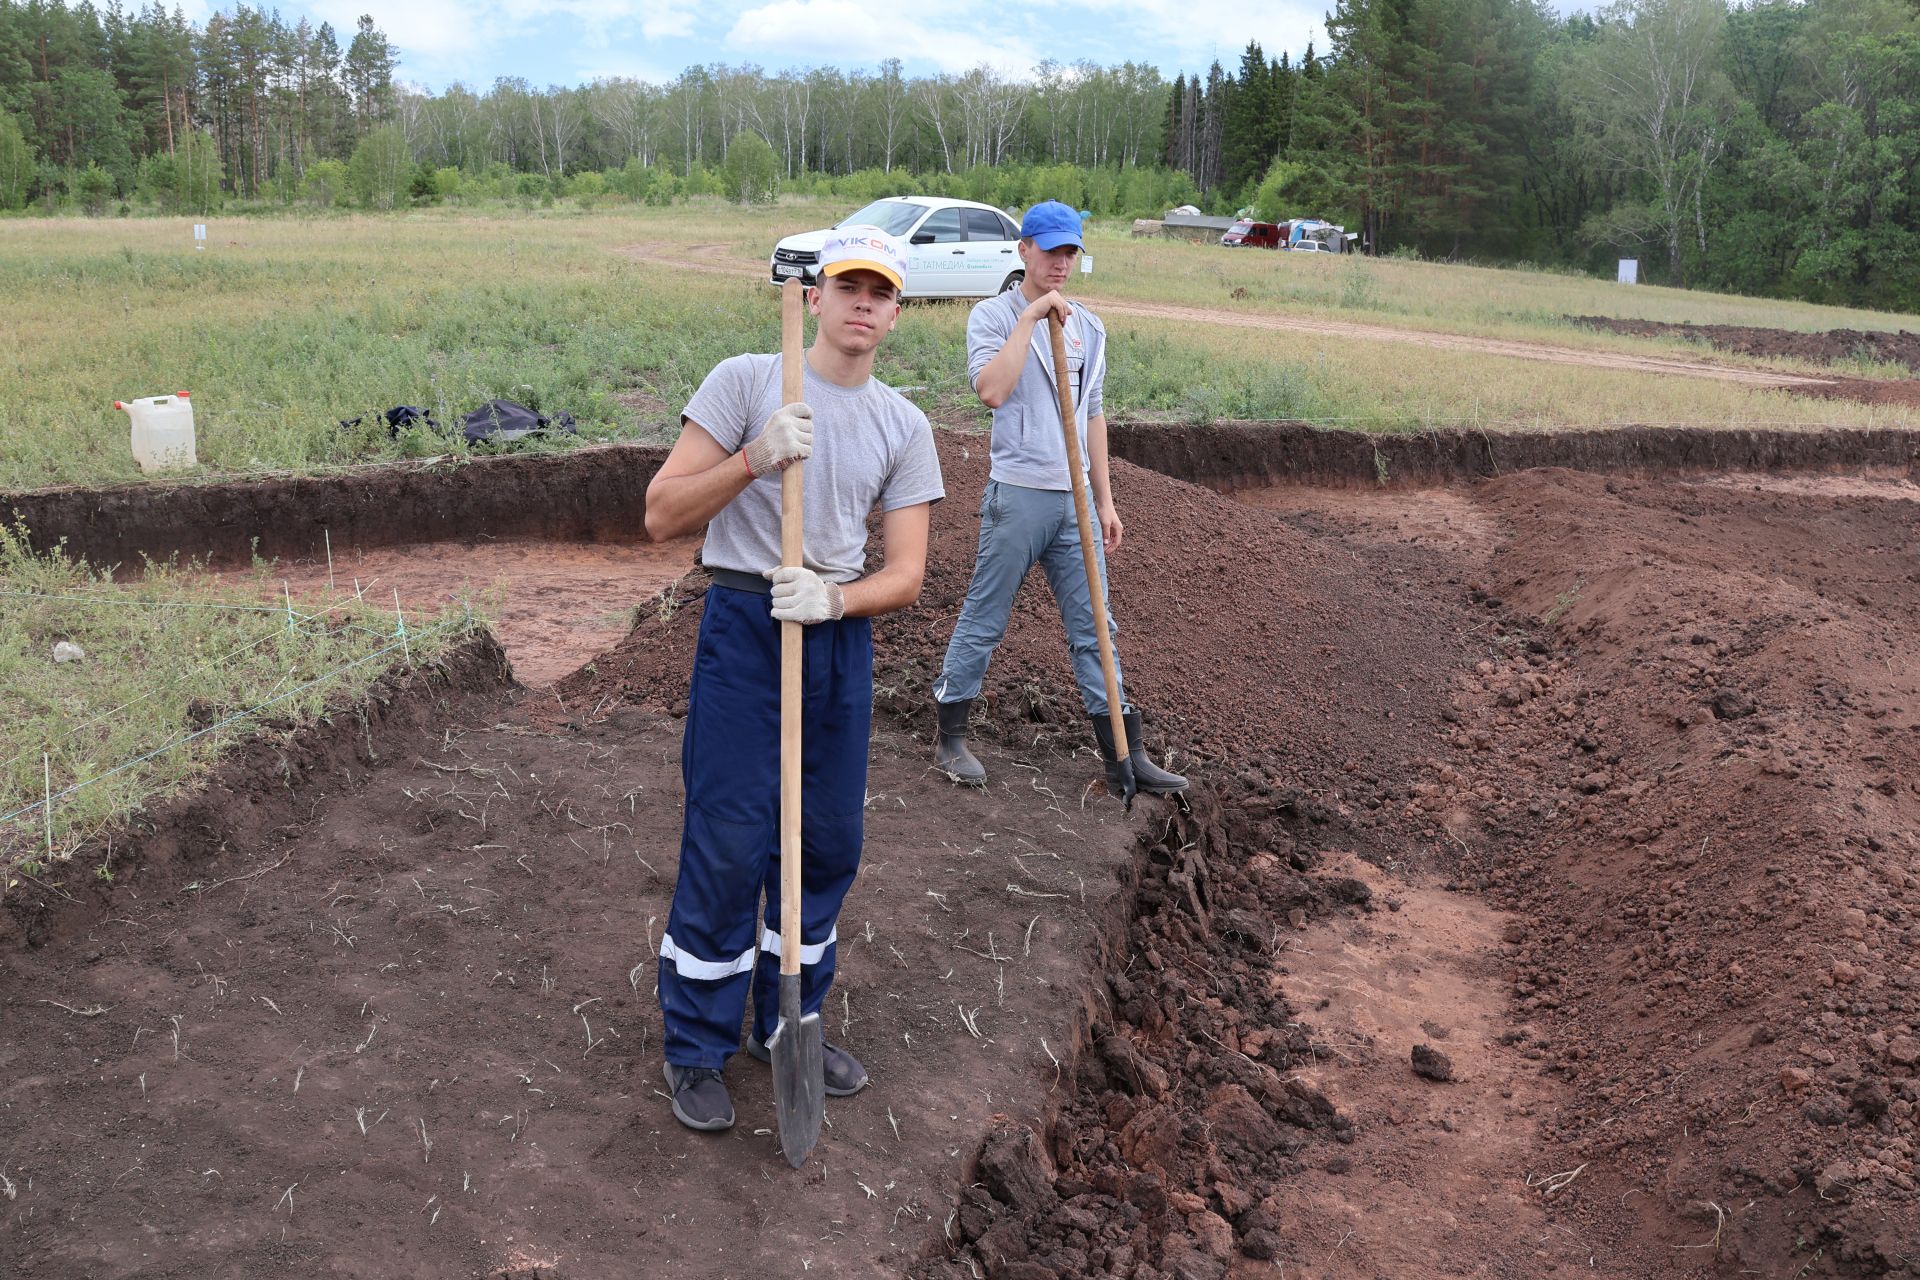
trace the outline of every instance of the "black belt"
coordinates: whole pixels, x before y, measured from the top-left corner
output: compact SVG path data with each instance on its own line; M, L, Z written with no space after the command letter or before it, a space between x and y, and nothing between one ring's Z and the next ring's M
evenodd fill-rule
M772 584L762 576L730 569L709 567L707 571L714 585L764 596L770 595Z

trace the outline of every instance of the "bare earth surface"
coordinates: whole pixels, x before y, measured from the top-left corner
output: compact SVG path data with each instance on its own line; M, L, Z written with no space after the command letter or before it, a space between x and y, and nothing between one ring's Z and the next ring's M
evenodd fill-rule
M725 1136L690 1135L673 1120L662 1090L653 952L667 914L679 832L678 722L633 710L564 736L531 732L513 709L460 724L313 794L314 818L252 849L229 851L192 884L131 881L112 913L40 949L0 949L0 1147L13 1191L0 1211L9 1276L749 1277L768 1273L897 1276L934 1244L952 1194L992 1115L1033 1113L1070 1044L1092 952L1090 918L1113 895L1132 826L1111 801L1068 816L1050 798L1061 761L1000 765L1010 785L958 797L894 734L876 741L865 868L842 916L841 977L827 1015L828 1034L863 1057L876 1083L857 1098L832 1101L821 1148L797 1175L775 1149L768 1071L741 1054L729 1070L741 1124Z
M989 678L977 733L996 787L962 793L926 769L929 687L970 569L984 465L952 436L924 598L877 627L877 735L865 870L842 919L844 987L827 1025L874 1066L875 1088L832 1109L824 1151L797 1176L773 1152L765 1077L744 1057L732 1069L744 1125L718 1140L679 1131L656 1092L659 1032L649 984L679 828L678 732L703 585L694 573L589 668L506 704L451 708L434 728L302 781L303 817L266 837L123 875L54 930L27 928L38 890L0 916L0 1250L22 1275L865 1276L1048 1278L1920 1276L1916 1117L1920 1110L1920 721L1920 487L1859 477L1630 479L1541 470L1425 493L1271 489L1236 501L1120 463L1113 471L1128 538L1111 563L1129 691L1149 714L1148 746L1196 776L1188 804L1144 803L1129 817L1102 790L1049 598L1030 582ZM288 784L272 769L218 804L239 811Z
M480 603L522 682L543 687L583 665L630 631L633 610L687 570L697 549L692 539L669 543L591 544L505 539L472 544L432 543L370 549L336 548L332 565L314 560L277 563L268 575L271 594L278 595L284 581L297 599L331 590L358 591L383 604L397 596L406 613L430 612L464 596ZM232 576L252 577L253 570L234 570Z
M1705 343L1716 348L1762 357L1786 356L1828 362L1861 357L1906 365L1920 374L1920 335L1903 329L1897 332L1849 330L1810 332L1746 326L1677 324L1593 316L1574 316L1572 321L1613 332L1645 336L1676 336Z

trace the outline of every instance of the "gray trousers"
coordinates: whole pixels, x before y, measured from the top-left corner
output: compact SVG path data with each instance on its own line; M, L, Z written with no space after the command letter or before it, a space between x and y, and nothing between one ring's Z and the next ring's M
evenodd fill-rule
M938 702L953 702L977 698L993 652L1005 635L1015 594L1035 562L1040 563L1060 612L1084 709L1091 715L1105 714L1108 705L1072 492L1036 489L989 480L981 501L979 545L972 581L933 691ZM1118 675L1118 631L1109 608L1106 622L1114 644ZM1103 549L1097 540L1095 548L1104 592L1106 577Z

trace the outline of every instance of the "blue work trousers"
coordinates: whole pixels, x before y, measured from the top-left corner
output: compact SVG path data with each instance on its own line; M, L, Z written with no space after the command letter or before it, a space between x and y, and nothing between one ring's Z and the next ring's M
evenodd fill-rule
M660 953L659 992L665 1027L665 1058L678 1067L720 1068L737 1049L750 986L754 1000L754 1036L765 1042L777 1026L781 904L779 836L780 624L771 618L769 596L717 586L707 591L690 688L683 749L685 811L677 881ZM802 1013L820 1010L835 972L837 915L857 872L861 852L872 704L871 623L862 617L803 627ZM764 922L756 909L764 895Z
M1092 715L1106 714L1108 703L1072 492L1036 489L989 480L981 500L978 549L972 581L933 690L937 701L952 702L977 698L995 647L1004 637L1016 592L1036 561L1041 566L1057 604L1066 634L1075 678L1086 711ZM1118 631L1109 608L1106 621L1114 646L1116 674L1119 678ZM1105 596L1106 571L1096 523L1095 550Z

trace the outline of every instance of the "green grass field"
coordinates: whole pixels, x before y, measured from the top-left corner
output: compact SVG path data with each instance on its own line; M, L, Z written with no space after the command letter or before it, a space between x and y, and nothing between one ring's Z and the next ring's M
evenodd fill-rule
M283 470L316 470L449 450L446 441L417 435L390 442L376 415L393 404L429 405L444 423L496 395L576 415L585 440L670 439L676 408L719 358L778 343L774 292L759 281L641 262L620 250L638 245L756 268L777 236L832 221L840 207L791 202L755 211L710 202L672 208L478 214L445 209L377 218L214 220L205 252L196 252L186 220L0 220L0 290L9 300L10 342L0 349L0 489L136 479L115 400L184 389L193 392L204 477ZM1117 316L1107 404L1114 418L1291 418L1395 431L1450 425L1496 427L1671 422L1819 425L1912 423L1914 412L1814 400L1716 382ZM1604 335L1561 322L1571 312L1807 329L1899 327L1908 317L1607 283L1556 274L1385 260L1331 259L1132 239L1117 226L1096 228L1087 297L1161 302L1555 342L1600 351L1701 355L1685 343ZM965 307L937 304L910 308L883 354L882 373L944 422L983 422L962 377Z
M341 591L325 599L266 605L267 579L229 583L159 565L120 582L63 556L33 556L16 533L0 525L0 896L21 877L61 877L72 854L133 809L192 780L234 743L257 736L265 725L298 723L351 700L388 669L431 659L467 632L471 620L465 611L406 614L407 638L401 639L394 608ZM56 662L56 645L77 645L83 657ZM112 876L108 852L91 872Z

